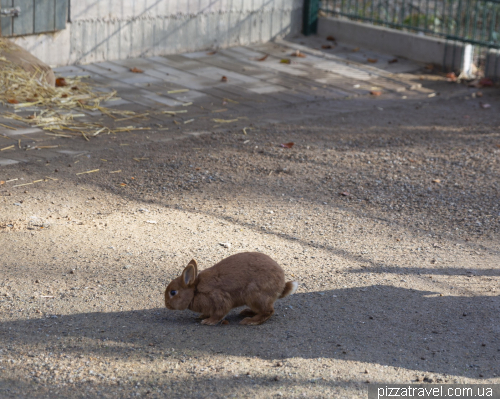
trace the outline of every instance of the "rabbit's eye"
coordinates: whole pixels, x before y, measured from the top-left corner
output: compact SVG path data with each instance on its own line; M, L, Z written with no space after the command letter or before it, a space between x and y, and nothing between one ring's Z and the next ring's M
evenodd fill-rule
M171 290L170 293L171 298L172 297L176 295L177 293L177 291L175 290Z

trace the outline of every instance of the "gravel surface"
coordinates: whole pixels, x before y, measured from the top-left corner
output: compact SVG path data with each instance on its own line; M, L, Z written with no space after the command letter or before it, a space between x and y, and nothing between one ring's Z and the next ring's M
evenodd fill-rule
M53 160L2 167L1 180L20 179L0 185L0 259L0 397L67 398L127 398L135 396L158 398L258 397L263 398L365 398L369 383L500 383L500 242L500 98L493 88L481 99L492 105L486 110L472 97L423 101L393 101L367 110L322 116L287 125L287 113L282 116L283 123L259 125L255 115L254 130L234 128L164 143L160 133L107 136L74 145L90 152L81 156L62 156ZM202 270L229 255L244 251L261 251L273 257L285 269L286 279L300 282L297 293L276 303L276 314L262 326L241 327L236 309L227 317L229 325L202 326L194 313L169 311L163 307L163 289L194 257ZM46 180L30 186L12 186L41 179ZM280 144L294 142L293 148L282 148ZM75 175L96 168L99 172ZM334 109L335 101L322 106Z

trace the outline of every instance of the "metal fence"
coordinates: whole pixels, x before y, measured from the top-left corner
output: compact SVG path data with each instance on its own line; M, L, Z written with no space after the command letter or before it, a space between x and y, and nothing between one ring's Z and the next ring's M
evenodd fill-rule
M475 62L481 65L484 73L488 74L488 69L493 68L496 75L499 64L500 51L500 0L317 0L319 12L331 16L345 17L354 20L446 39L452 41L458 41L475 45ZM316 0L306 0L310 2Z

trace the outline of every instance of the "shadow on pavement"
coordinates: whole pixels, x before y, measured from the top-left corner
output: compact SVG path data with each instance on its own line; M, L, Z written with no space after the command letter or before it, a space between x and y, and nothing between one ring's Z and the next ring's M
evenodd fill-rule
M296 294L276 303L276 313L268 322L256 327L244 327L237 324L240 319L234 310L227 319L231 324L212 327L202 326L191 311L177 312L159 308L107 313L86 313L37 319L4 322L0 324L0 336L5 344L18 347L31 346L54 352L60 348L60 339L65 338L65 353L72 352L89 356L97 353L103 357L126 359L129 355L147 358L149 351L164 351L165 356L175 356L175 352L188 350L239 356L253 356L264 359L289 358L302 358L306 359L327 358L357 361L413 370L471 377L492 377L500 374L500 303L498 297L464 297L440 296L436 293L381 285L367 287Z

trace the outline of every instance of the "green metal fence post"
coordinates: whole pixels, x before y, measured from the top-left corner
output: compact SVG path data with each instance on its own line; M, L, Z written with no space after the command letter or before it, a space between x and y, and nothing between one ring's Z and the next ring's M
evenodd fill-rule
M320 4L320 0L304 0L303 19L303 34L306 35L317 34L318 16L319 8Z

